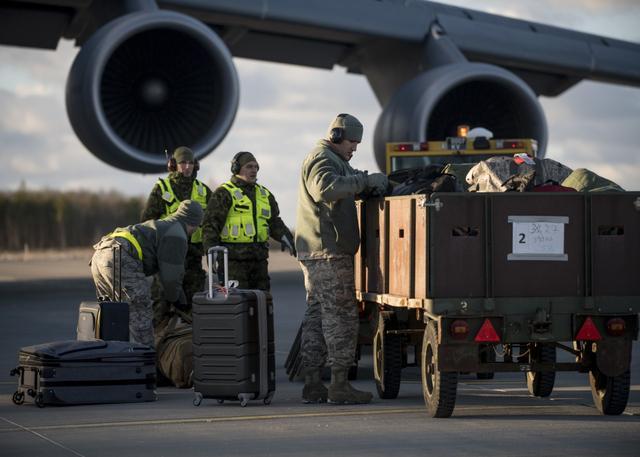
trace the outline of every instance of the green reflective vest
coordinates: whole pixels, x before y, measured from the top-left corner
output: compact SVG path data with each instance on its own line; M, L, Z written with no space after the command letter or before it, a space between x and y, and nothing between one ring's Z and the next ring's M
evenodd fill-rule
M181 201L177 199L171 186L169 178L160 178L157 183L162 192L162 197L165 202L165 213L161 219L164 219L170 216L177 211ZM207 205L207 189L201 182L194 178L190 199L199 203L205 211ZM191 235L191 243L202 243L202 228L200 227Z
M269 230L268 223L271 216L271 208L269 202L269 191L265 188L257 184L255 186L256 192L255 199L256 203L255 220L254 219L253 203L249 197L242 192L243 191L230 181L221 185L230 193L232 200L232 206L227 215L226 221L221 233L221 241L228 243L239 243L264 242L268 240L269 236Z

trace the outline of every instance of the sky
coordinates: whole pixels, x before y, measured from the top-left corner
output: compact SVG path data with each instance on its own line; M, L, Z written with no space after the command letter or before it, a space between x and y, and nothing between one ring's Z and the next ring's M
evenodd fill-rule
M372 152L373 129L381 109L364 76L347 74L340 66L331 71L234 58L240 81L240 104L232 129L216 150L202 161L199 177L210 186L216 186L228 179L230 160L237 151L248 150L255 154L260 164L259 182L269 188L277 199L283 219L290 227L294 227L300 163L317 140L325 135L328 125L338 112L348 112L358 117L365 126L363 141L351 162L355 168L378 172ZM122 171L105 164L88 152L75 136L67 119L64 101L65 80L77 51L72 42L62 40L56 51L0 46L0 151L4 164L0 169L0 190L15 190L23 183L30 189L39 189L108 191L114 189L128 195L148 195L159 175L143 175ZM635 88L583 81L556 98L540 98L548 122L549 140L546 157L553 158L572 168L588 168L616 182L628 190L640 190L640 155L638 151L640 124L640 88ZM453 0L440 2L640 43L640 1L566 0L478 1Z

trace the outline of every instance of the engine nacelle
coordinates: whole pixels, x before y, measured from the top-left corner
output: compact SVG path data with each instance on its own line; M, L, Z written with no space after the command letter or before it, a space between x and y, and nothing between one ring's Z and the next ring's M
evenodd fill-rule
M374 136L374 148L376 161L381 170L385 170L385 143L406 141L417 142L442 140L456 135L457 126L483 127L492 131L495 138L532 138L538 141L538 156L543 158L548 138L546 120L541 106L535 94L527 84L511 72L492 65L466 62L445 65L423 73L403 85L393 96L378 119Z
M74 130L82 142L92 153L105 162L120 169L138 172L160 172L166 169L166 150L170 155L175 147L183 145L192 148L198 159L208 155L222 140L234 121L239 99L238 77L229 52L223 41L206 25L186 15L167 11L133 13L118 18L101 27L85 44L75 59L67 82L66 95L67 112Z

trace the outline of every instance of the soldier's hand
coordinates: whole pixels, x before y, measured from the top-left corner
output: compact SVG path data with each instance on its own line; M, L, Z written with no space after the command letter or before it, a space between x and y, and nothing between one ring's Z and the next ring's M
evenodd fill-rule
M297 254L295 248L293 239L292 239L286 235L281 236L281 251L284 252L285 248L289 250L290 255L296 257Z
M389 184L387 176L381 173L375 173L367 175L367 185L371 191L373 196L382 196L386 195L388 186Z

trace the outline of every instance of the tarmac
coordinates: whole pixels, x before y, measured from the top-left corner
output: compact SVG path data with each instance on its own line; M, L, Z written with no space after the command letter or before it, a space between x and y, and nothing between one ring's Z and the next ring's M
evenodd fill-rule
M52 256L0 260L0 340L0 455L5 456L207 456L240 455L244 456L331 455L337 456L440 455L469 456L488 455L503 456L524 455L637 456L640 448L640 364L633 360L631 396L625 413L620 416L601 416L593 405L586 375L577 373L558 373L553 394L548 398L533 398L528 395L522 373L500 373L492 380L477 380L473 374L460 376L456 407L451 419L432 419L426 413L422 398L419 369L412 367L403 370L402 385L398 399L382 400L376 395L370 405L304 405L300 400L302 384L288 381L283 364L305 310L305 296L302 273L294 259L277 251L272 253L271 272L275 311L277 379L276 395L268 407L258 400L243 408L236 402L205 399L198 408L193 405L194 394L190 389L158 388L158 401L147 403L38 408L30 401L18 407L10 401L17 384L8 372L16 366L18 349L23 346L63 339L74 339L79 302L92 299L94 292L87 265L89 252L68 258ZM376 392L372 371L370 351L365 351L359 365L357 388ZM636 358L640 357L637 341L633 346Z

